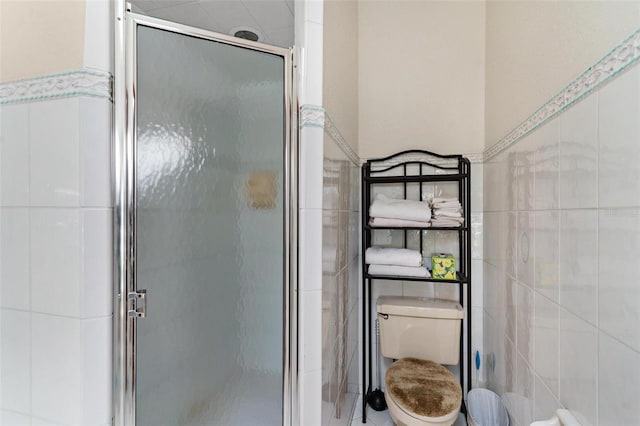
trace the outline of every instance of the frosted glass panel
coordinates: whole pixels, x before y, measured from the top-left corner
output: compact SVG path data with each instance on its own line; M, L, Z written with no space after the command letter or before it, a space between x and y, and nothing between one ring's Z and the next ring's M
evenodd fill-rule
M282 425L283 349L283 261L284 220L283 173L285 137L284 104L284 61L282 57L156 29L139 26L137 36L137 228L136 255L137 287L148 291L147 317L137 321L137 425L234 425Z

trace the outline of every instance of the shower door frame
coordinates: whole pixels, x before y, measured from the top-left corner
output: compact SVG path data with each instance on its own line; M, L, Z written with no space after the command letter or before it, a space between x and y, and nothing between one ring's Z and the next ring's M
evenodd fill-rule
M129 295L136 292L135 260L136 224L135 172L136 148L136 27L141 25L219 43L282 57L284 62L284 99L285 115L284 172L284 220L283 359L283 426L297 425L298 412L297 337L297 323L298 203L298 114L297 79L292 78L297 69L296 48L287 49L241 39L197 28L132 13L130 5L123 0L115 0L114 5L115 28L114 53L113 111L114 115L113 144L114 204L113 221L114 284L113 345L113 426L135 426L136 419L136 320L149 321L153 317L138 319L129 315L129 311L135 308L129 300Z

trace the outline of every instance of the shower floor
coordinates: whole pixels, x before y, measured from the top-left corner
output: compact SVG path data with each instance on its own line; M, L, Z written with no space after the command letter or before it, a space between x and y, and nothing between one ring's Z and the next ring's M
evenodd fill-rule
M253 426L257 425L272 426L280 426L282 422L282 400L273 395L282 393L282 377L279 375L256 371L249 371L241 373L240 377L224 387L222 391L197 415L190 418L188 423L184 423L185 426Z

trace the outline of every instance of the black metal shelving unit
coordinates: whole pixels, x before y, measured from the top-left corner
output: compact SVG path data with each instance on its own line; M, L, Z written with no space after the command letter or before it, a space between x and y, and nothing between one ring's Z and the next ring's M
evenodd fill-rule
M466 414L466 393L471 389L471 262L470 163L468 159L460 155L439 155L428 151L418 150L408 150L386 157L367 161L362 167L362 293L363 298L362 321L363 352L362 357L363 398L362 411L362 422L366 423L368 398L372 390L372 343L371 332L372 286L375 280L415 281L443 283L459 286L459 300L465 311L464 327L460 337L460 380L463 396L462 412ZM403 231L403 247L407 248L407 231L420 230L419 249L423 253L423 233L431 231L446 231L458 233L458 249L459 269L456 280L439 280L428 278L372 275L368 273L364 255L367 248L371 246L372 234L376 229ZM369 207L371 203L372 186L379 184L395 184L402 185L405 200L407 196L407 184L419 184L420 201L423 201L423 184L431 182L453 182L458 184L458 195L463 211L464 222L462 227L429 227L425 228L413 227L374 227L370 225ZM466 340L467 358L463 357Z

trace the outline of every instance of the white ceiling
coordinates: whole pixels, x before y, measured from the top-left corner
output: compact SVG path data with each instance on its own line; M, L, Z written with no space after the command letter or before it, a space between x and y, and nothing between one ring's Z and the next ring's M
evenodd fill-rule
M294 36L294 0L132 0L133 11L155 17L226 34L239 27L249 27L257 30L261 37L260 42L285 47L293 46Z

